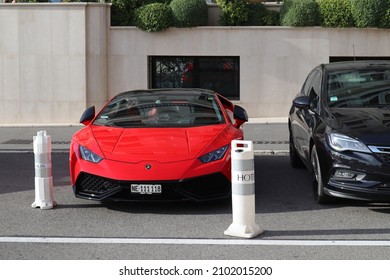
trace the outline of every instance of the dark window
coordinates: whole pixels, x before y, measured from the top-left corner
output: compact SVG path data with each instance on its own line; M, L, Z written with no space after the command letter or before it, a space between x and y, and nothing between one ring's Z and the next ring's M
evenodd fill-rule
M302 93L304 95L309 95L310 87L313 79L315 75L315 71L314 71L310 73L307 78L303 86Z
M240 96L239 91L239 57L200 57L186 56L178 57L156 56L151 56L149 59L150 65L149 69L150 73L150 77L149 88L200 88L209 89L217 92L229 99L234 100L239 100Z
M316 109L318 104L320 88L321 88L321 71L318 69L314 69L308 76L303 87L303 94L309 96L310 96L310 100L311 106L312 109Z
M312 86L312 88L309 95L310 95L311 99L311 108L315 109L313 110L318 110L318 102L320 97L319 97L321 89L322 74L320 70L317 70L313 79Z

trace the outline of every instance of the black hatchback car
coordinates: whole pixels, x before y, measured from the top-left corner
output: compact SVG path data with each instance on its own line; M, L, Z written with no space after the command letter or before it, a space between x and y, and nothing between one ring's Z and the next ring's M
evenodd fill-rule
M314 197L318 203L327 203L331 197L337 197L380 202L390 202L390 61L353 61L322 64L312 70L304 83L300 93L294 99L289 114L290 158L293 167L306 166L313 175L313 183Z

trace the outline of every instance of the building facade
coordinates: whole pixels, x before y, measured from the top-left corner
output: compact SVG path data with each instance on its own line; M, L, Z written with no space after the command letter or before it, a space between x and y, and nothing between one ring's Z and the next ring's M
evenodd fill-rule
M262 118L286 119L292 98L296 95L309 71L317 65L342 58L365 57L390 57L390 34L389 30L348 28L340 29L313 27L296 28L286 27L226 27L213 25L194 28L171 28L163 32L149 33L134 27L110 27L110 5L95 3L58 3L28 4L0 4L0 124L38 124L77 123L85 108L92 105L100 107L111 97L120 92L135 89L162 87L204 87L217 90L247 110L251 119Z

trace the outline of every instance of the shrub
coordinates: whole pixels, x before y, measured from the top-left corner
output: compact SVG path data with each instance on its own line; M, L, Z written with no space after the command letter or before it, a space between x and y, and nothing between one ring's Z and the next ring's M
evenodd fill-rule
M279 12L271 10L268 10L267 14L266 15L264 21L265 19L265 25L270 26L278 26L280 21Z
M268 11L266 7L261 3L250 3L252 4L248 4L248 21L247 25L254 26L259 26L266 25L266 16L268 15Z
M248 23L249 17L248 12L249 14L248 7L246 1L242 0L216 0L217 4L219 5L221 9L221 13L220 17L219 22L221 25L230 26L236 26L245 25Z
M268 10L264 4L260 3L249 3L247 7L248 7L248 20L245 24L245 25L254 26L273 26L278 25L279 21L279 13L276 11Z
M208 6L205 0L172 0L170 4L173 16L173 25L177 27L191 27L198 26L207 25L208 21Z
M134 25L135 10L140 7L148 4L155 3L164 3L169 4L170 0L109 0L112 4L111 11L111 25L116 26L125 26Z
M111 25L132 25L133 21L134 14L134 10L138 7L136 1L132 0L111 0L112 5L111 10Z
M146 5L139 8L135 11L135 25L139 28L145 31L152 32L156 32L164 30L170 27L172 22L172 13L171 9L168 5L161 3L154 3Z
M351 0L317 0L321 17L321 25L327 27L350 27L354 26L354 22L351 9Z
M284 18L287 12L290 8L292 4L292 1L290 0L284 0L282 4L279 12L280 16L280 19Z
M319 15L320 17L318 4L313 0L285 0L282 5L280 15L281 24L287 26L315 26L320 24Z
M351 7L352 13L355 23L357 27L381 27L383 24L383 19L386 15L388 8L389 3L388 0L351 0Z
M385 28L389 29L390 27L390 0L389 0L388 7L384 16L379 27L381 28Z

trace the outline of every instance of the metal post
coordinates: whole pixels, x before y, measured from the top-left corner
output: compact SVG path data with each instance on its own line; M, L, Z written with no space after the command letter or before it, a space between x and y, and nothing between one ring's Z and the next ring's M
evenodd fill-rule
M37 136L33 137L34 154L35 170L35 201L32 205L33 208L51 209L57 204L54 200L53 189L52 166L51 159L51 136L47 135L47 131L38 131Z
M233 140L231 144L232 179L232 199L233 221L229 228L224 233L232 236L248 238L252 238L263 232L255 221L255 182L254 161L253 142L249 141Z

